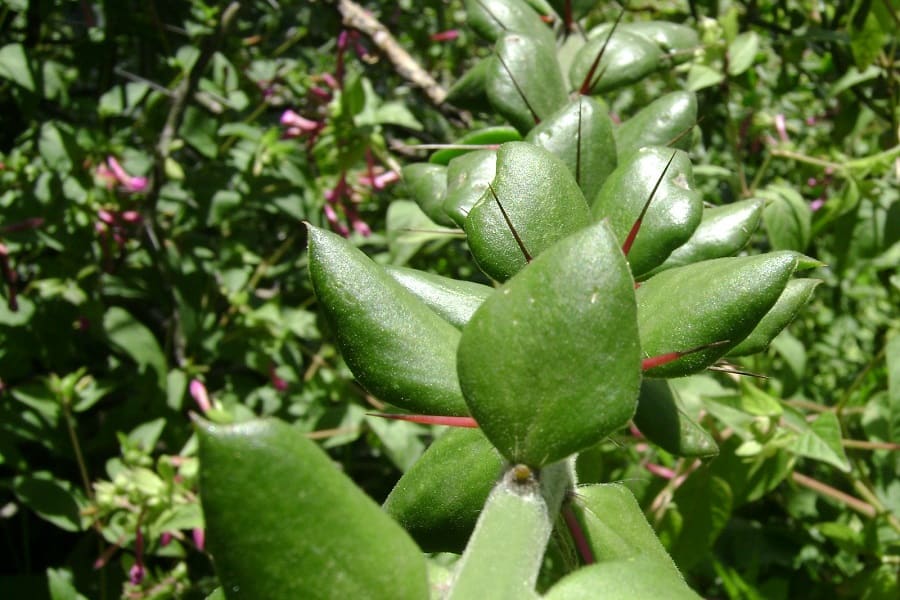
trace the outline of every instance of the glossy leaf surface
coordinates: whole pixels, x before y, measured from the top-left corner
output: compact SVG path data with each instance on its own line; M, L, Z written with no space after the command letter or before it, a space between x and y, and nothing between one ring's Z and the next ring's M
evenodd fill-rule
M255 599L332 598L373 598L422 600L428 596L425 562L419 549L404 531L342 473L326 454L296 429L278 421L268 420L225 426L203 423L198 427L201 498L206 519L208 544L226 597Z
M613 137L612 124L605 106L590 97L580 96L533 128L526 140L549 151L561 159L569 169L582 191L585 198L594 198L605 180L615 168L617 163L616 143Z
M467 323L475 311L494 290L492 287L472 282L457 280L409 268L389 266L385 268L389 275L444 319L456 327L461 328Z
M491 62L486 81L486 91L492 106L523 134L564 106L568 100L564 81L555 53L555 44L516 34L507 34L500 39L495 48L495 60Z
M725 354L748 335L778 300L797 264L797 254L790 252L777 252L756 256L715 259L664 271L644 282L636 291L643 356L657 356L668 352L689 350L704 345L720 343L714 347L687 355L667 364L648 370L645 374L650 377L677 377L701 370Z
M461 552L493 487L501 475L505 460L478 429L452 429L437 439L414 465L398 482L385 501L384 510L404 527L426 552Z
M591 94L599 94L639 81L659 68L664 54L655 43L642 36L622 30L617 30L612 36L596 69L592 84L589 90ZM603 32L591 38L577 53L570 67L569 76L571 84L578 89L589 72L606 40L607 34Z
M470 250L483 271L495 280L504 281L517 272L526 264L527 259L516 239L516 234L531 257L535 257L557 241L590 224L590 212L578 185L564 163L549 152L526 142L513 142L502 146L497 153L496 175L491 188L487 190L470 212L465 224Z
M667 380L656 379L643 379L637 410L633 419L635 425L646 438L661 448L677 456L692 457L706 457L718 454L718 445L709 433L680 409Z
M684 91L677 91L662 96L640 110L615 130L616 146L620 159L625 159L641 148L647 146L664 146L689 150L692 140L690 130L697 122L697 101L695 93ZM670 145L678 137L678 141Z
M552 30L542 22L538 13L526 2L519 0L465 0L465 7L470 25L477 33L489 41L495 42L507 33L519 33L539 39L545 43L553 43Z
M470 210L478 201L495 175L497 152L492 150L481 150L468 153L453 159L449 162L447 170L447 189L443 204L443 210L458 226L463 227Z
M770 343L796 316L799 312L809 301L816 287L820 284L822 280L808 279L796 279L790 281L776 303L747 337L737 346L729 352L729 356L743 356L761 352L768 348Z
M543 598L549 600L649 600L663 597L667 600L697 600L701 598L686 585L683 580L660 568L658 562L645 556L632 557L591 565L578 570L559 581Z
M512 141L520 141L522 137L517 130L509 126L493 126L467 133L459 139L454 142L455 144L466 145L479 145L500 144ZM446 148L439 150L433 153L428 162L447 165L452 159L471 151L472 150Z
M628 256L632 271L637 278L664 262L671 252L687 241L700 223L703 209L701 195L694 187L691 163L686 152L659 147L647 147L641 149L619 165L606 181L593 202L592 211L595 220L608 219L620 243L624 243L649 198L653 197ZM662 174L662 180L654 195L653 190ZM674 151L675 155L667 171L666 166Z
M758 227L762 213L763 202L759 200L749 199L718 207L704 209L701 222L688 241L673 251L662 265L657 268L654 272L701 261L733 255L745 247Z
M443 165L424 163L414 163L403 167L402 172L403 179L412 198L425 214L434 222L446 226L453 226L454 222L443 210L444 197L447 186L447 168Z
M536 467L553 462L589 446L626 424L634 413L640 378L639 354L632 278L617 242L606 224L600 223L571 235L547 250L487 299L464 328L459 350L459 377L469 408L485 434L510 461Z
M430 414L467 415L456 375L456 347L461 333L394 280L378 265L340 236L309 225L309 265L311 278L320 306L332 325L344 359L362 385L382 400L414 412Z

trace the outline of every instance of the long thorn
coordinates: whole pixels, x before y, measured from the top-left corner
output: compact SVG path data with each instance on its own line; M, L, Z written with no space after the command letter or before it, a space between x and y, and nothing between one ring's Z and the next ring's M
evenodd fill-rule
M727 374L752 377L762 379L770 379L767 375L756 373L749 371L738 369L726 364L717 364L707 367L708 370L720 372Z
M601 59L604 54L608 44L618 25L624 15L625 9L623 8L618 15L599 52L595 58L584 79L579 90L580 95L588 95L595 82L594 77L595 73Z
M684 356L731 343L729 339L715 342L698 346L687 350L671 352L643 359L642 362L642 370L645 371L670 363Z
M678 152L674 150L664 169L657 180L649 196L642 209L640 214L634 223L622 247L623 253L627 256L632 246L641 227L643 220L652 200L660 185L669 167Z
M398 420L431 425L443 425L452 427L471 428L478 428L478 424L473 418L469 417L430 415L418 415L387 413L366 413L367 415L389 419Z
M515 240L527 263L532 262L532 255L529 253L517 231L504 208L491 183L488 183L488 187L492 195L500 210L503 217Z
M527 98L524 92L519 85L511 71L499 54L495 55L508 75L515 89L531 114L536 125L540 123L541 121L539 117Z
M671 146L675 144L686 135L693 130L693 128L701 123L705 119L705 115L701 115L694 124L689 126L684 129L674 137L665 143L664 146Z

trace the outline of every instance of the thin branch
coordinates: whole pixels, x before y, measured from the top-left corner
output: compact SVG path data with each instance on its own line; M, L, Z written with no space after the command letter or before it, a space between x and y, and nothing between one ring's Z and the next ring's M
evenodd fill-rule
M873 518L877 516L877 511L872 505L824 483L795 471L791 475L792 480L797 484L812 490L822 495L837 501L864 515Z

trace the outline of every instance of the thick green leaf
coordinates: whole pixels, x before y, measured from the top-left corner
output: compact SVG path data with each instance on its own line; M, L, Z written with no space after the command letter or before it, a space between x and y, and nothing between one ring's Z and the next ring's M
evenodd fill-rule
M637 556L587 566L578 570L559 581L543 598L547 600L648 600L658 598L669 600L697 600L701 598L687 586L683 580L664 569L660 569L658 561L646 556Z
M410 537L343 474L321 450L297 430L281 422L268 419L227 426L204 423L198 427L201 500L206 521L208 545L227 598L273 599L318 598L373 598L421 600L428 597L425 560Z
M729 352L729 356L745 356L766 350L771 342L796 316L803 307L807 304L815 289L821 282L821 280L809 279L796 279L790 281L776 303L747 337L737 346Z
M467 410L462 398L456 374L456 350L460 333L394 280L387 273L341 236L309 225L309 265L312 282L321 307L332 324L345 361L363 386L383 400L409 410L429 414L466 415Z
M693 51L700 47L699 36L693 28L680 24L664 21L638 21L633 23L621 24L620 28L631 33L637 34L649 39L659 46L668 56L673 63L677 64L691 60L693 56ZM602 29L596 33L603 35Z
M535 257L557 241L591 223L589 209L575 179L561 160L549 152L526 142L511 142L500 147L497 153L496 175L491 186L471 210L465 224L470 250L483 271L495 280L504 281L520 270L528 261L516 239L516 234L531 257Z
M662 96L639 111L615 130L616 146L620 160L625 160L642 147L649 146L667 146L678 138L672 147L689 150L692 140L689 130L697 123L697 101L695 93L684 91L677 91Z
M442 209L458 226L463 227L470 210L478 201L495 175L497 152L492 150L480 150L465 154L450 161L447 170L447 187Z
M658 266L652 273L701 261L733 255L746 246L759 224L764 204L760 199L749 199L722 206L704 209L701 222L687 242L673 251L662 265Z
M495 60L490 63L486 81L486 91L491 105L523 134L564 106L568 100L563 76L555 55L555 45L540 41L536 38L518 34L506 34L498 42L495 49Z
M460 77L447 91L446 102L464 109L476 111L488 111L490 107L486 93L486 86L487 74L490 68L490 63L497 59L493 56L489 56L479 60Z
M687 154L682 151L659 147L647 147L641 149L619 165L607 179L593 202L592 211L595 220L608 219L620 245L625 242L661 175L662 180L643 219L641 227L628 255L628 260L634 275L639 277L664 262L673 251L687 241L701 222L703 208L701 195L694 187L691 164ZM674 151L675 155L667 171L662 175Z
M763 218L770 242L773 248L779 250L794 250L802 253L810 242L812 211L797 191L786 185L774 184L757 194L768 201L763 213Z
M402 167L402 176L410 195L424 213L434 222L448 227L453 226L454 222L443 209L443 205L447 184L447 167L442 165L426 163L414 163Z
M534 588L547 542L551 534L554 516L558 513L564 492L571 486L568 468L565 463L556 463L537 473L531 472L520 465L509 469L491 492L478 521L465 552L459 562L456 580L448 596L448 600L467 600L473 598L488 598L502 600L515 600L537 598Z
M389 206L387 211L385 227L391 264L400 265L408 263L425 245L430 243L434 246L445 244L450 240L446 227L437 226L421 209L415 202L407 200L394 200Z
M648 370L646 374L652 377L678 377L704 369L733 348L749 334L778 300L797 264L797 254L790 252L776 252L757 256L715 259L668 270L654 276L642 284L636 292L642 351L646 357L687 350L714 343L719 345L681 357L673 362Z
M655 444L674 455L690 457L698 456L705 457L718 455L718 446L710 434L701 426L682 411L667 380L643 379L637 410L633 419L636 426L645 437Z
M527 141L545 149L557 156L566 164L582 191L585 198L594 198L605 180L615 168L617 163L616 143L613 137L612 124L606 107L590 97L580 96L535 127L527 136Z
M594 72L592 84L589 90L591 94L598 94L639 81L660 67L664 56L658 45L643 36L618 29L611 37L602 57ZM590 39L576 54L569 71L570 84L579 89L607 39L608 27L593 31Z
M465 0L465 7L469 23L476 32L490 42L495 42L507 33L521 33L527 37L532 37L539 40L543 43L552 45L554 40L551 29L541 21L540 16L528 3L520 0Z
M470 409L487 437L510 461L536 467L556 461L593 444L627 423L634 413L641 376L632 278L613 234L603 222L569 236L543 253L484 302L464 329L458 352L459 379Z
M631 492L621 484L585 485L577 488L570 506L598 563L579 570L558 582L545 598L555 599L578 598L641 599L648 598L698 598L685 583L672 559L663 547Z
M512 141L519 141L523 138L515 128L508 126L494 126L470 132L454 142L455 144L468 145L477 145L500 144ZM439 164L448 164L452 159L472 151L464 149L448 149L439 150L433 153L429 159L429 162Z
M895 331L888 340L885 352L887 368L888 390L887 414L883 415L887 423L887 440L900 440L900 335Z
M461 552L473 529L484 504L502 471L505 461L479 429L453 429L437 439L417 462L401 478L385 501L384 510L404 527L426 552Z
M413 269L389 266L386 270L388 274L440 316L457 328L462 328L469 320L475 311L494 290L489 286L471 282L457 280Z
M631 491L621 484L595 484L577 487L574 499L570 505L583 530L597 563L632 558L642 555L656 562L658 570L664 570L681 580L681 575L648 522Z

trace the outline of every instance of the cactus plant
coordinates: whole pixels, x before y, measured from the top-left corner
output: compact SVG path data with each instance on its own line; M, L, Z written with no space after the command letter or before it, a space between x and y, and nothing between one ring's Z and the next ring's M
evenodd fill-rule
M428 216L441 225L458 224L465 232L475 263L498 284L494 288L376 264L340 236L309 226L309 270L322 310L334 327L345 359L362 386L396 408L481 428L477 431L445 433L404 476L379 514L285 425L200 426L203 497L214 558L224 574L226 597L251 597L261 589L270 597L336 597L336 590L380 589L389 597L427 597L422 583L429 574L432 598L534 598L544 552L554 527L578 552L545 593L548 598L694 597L627 490L620 486L577 487L572 458L633 420L651 441L676 454L707 457L717 452L713 438L680 410L665 379L704 370L729 353L749 353L765 347L807 300L815 283L791 277L810 262L793 251L736 257L761 216L758 202L705 211L692 182L690 158L681 148L689 147L680 133L694 126L697 101L688 91L665 95L614 131L598 94L631 83L675 62L673 55L697 42L693 31L674 24L606 25L590 33L567 70L561 65L553 32L539 17L554 10L544 2L467 0L473 29L496 44L495 53L463 79L467 100L480 96L514 127L470 136L463 142L498 140L498 148L436 155L432 162L406 166L403 172L411 193ZM279 498L274 507L304 518L262 521L263 533L233 496L249 488ZM425 551L464 551L452 574L410 551L413 541L391 518L402 524ZM380 545L404 566L393 579L360 556L384 558ZM268 545L268 561L251 576L240 556ZM282 487L270 476L290 480L292 467L304 473ZM264 588L248 581L253 577L270 579ZM259 501L248 509L268 510Z

